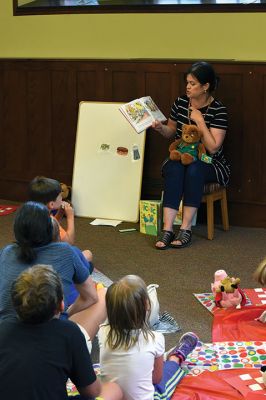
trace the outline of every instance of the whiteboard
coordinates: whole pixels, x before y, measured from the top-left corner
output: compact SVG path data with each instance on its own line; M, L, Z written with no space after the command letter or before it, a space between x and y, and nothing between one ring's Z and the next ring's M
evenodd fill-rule
M75 215L83 217L114 219L133 222L137 222L139 218L139 203L141 192L142 177L146 132L137 133L119 110L120 103L86 102L81 102L79 106L72 186L72 200L75 211ZM127 155L121 155L117 150L118 146L128 149Z

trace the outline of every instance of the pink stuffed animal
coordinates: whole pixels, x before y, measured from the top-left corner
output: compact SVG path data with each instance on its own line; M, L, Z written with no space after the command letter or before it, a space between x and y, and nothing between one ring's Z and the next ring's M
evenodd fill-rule
M211 287L213 295L216 296L216 289L218 289L220 287L221 283L222 280L228 276L228 275L225 270L217 270L214 275L214 283L211 283Z
M240 282L240 278L233 278L235 277L230 278L224 270L219 270L215 272L214 279L214 283L211 284L212 291L215 298L215 303L217 307L225 308L238 307L242 306L246 304L246 298L244 292L237 286Z

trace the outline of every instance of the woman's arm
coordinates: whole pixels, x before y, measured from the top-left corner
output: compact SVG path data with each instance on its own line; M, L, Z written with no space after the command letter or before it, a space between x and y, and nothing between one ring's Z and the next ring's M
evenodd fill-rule
M176 132L177 123L174 121L170 119L168 119L168 121L167 125L162 124L161 122L157 120L153 121L152 126L152 128L159 132L162 136L168 139L173 138Z
M222 145L225 137L226 132L224 129L212 128L211 126L210 130L206 125L204 118L201 112L197 109L193 107L190 107L191 112L190 117L196 124L197 126L201 131L203 135L201 139L202 142L210 154L213 154L217 152Z
M156 358L155 357L153 373L152 378L152 382L153 384L157 384L161 381L163 374L163 366L164 362L163 357L165 356L161 355L160 357Z
M205 124L206 129L204 129L199 126L198 126L201 131L202 131L203 135L201 139L202 142L210 154L214 154L219 150L223 143L225 137L226 131L222 129L212 128L208 129Z

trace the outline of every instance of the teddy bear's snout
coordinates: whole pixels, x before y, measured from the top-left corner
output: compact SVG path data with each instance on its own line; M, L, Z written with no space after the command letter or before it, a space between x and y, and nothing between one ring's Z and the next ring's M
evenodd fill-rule
M184 138L186 142L191 143L193 139L193 136L191 135L185 135Z

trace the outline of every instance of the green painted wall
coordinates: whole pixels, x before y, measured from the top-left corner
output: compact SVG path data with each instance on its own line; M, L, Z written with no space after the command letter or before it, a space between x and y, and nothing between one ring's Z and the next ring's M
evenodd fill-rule
M1 0L0 23L0 58L86 58L121 59L136 58L159 59L209 59L228 60L233 59L245 61L266 61L266 13L227 13L183 14L81 14L69 15L13 16L12 0Z

